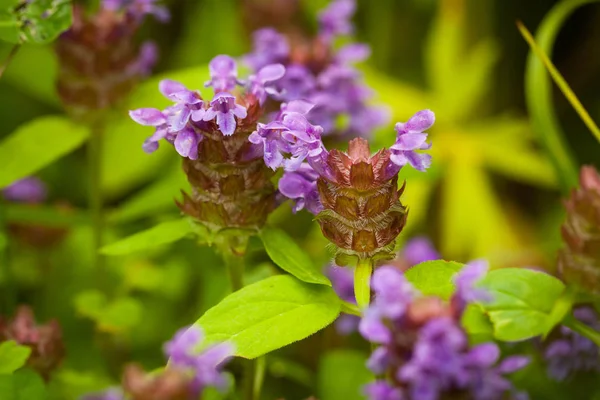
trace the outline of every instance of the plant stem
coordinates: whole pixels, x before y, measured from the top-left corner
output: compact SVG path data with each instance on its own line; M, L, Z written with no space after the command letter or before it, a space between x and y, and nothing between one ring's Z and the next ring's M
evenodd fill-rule
M356 267L354 274L354 291L358 307L362 309L368 307L370 300L370 281L373 268L373 263L371 259L360 259Z
M104 216L103 211L102 180L101 172L102 166L102 158L104 127L103 122L95 122L91 128L92 134L88 146L89 190L88 204L90 209L93 237L93 265L96 272L100 288L104 289L106 277L105 274L104 258L99 251L103 243Z
M0 197L0 271L4 277L3 287L5 307L4 311L8 314L12 310L16 303L16 289L9 260L8 248L9 242L9 238L7 230L6 208L6 204Z
M261 356L263 357L258 357L255 361L254 374L253 385L254 387L252 393L252 400L259 400L262 387L264 380L265 373L266 367L266 356Z
M14 57L17 53L21 46L20 44L15 44L11 49L6 59L2 65L0 65L0 79L3 75L3 74L10 63Z
M589 339L594 342L598 346L600 346L600 333L587 325L583 323L573 316L569 315L563 322L569 328L581 335Z

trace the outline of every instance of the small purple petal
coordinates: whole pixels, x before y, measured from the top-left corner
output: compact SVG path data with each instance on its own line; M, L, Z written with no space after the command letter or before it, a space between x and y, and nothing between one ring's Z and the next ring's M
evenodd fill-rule
M160 110L152 108L142 108L135 110L129 111L129 114L132 120L133 120L139 124L146 126L158 126L166 123L166 119L164 114Z

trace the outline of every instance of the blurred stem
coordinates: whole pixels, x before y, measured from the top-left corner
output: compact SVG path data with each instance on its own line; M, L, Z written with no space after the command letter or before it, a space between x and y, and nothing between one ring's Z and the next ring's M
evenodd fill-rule
M594 342L598 346L600 346L600 332L598 332L592 328L585 324L580 321L572 315L570 315L562 322L568 327L579 334L589 339Z
M103 146L104 126L103 122L94 122L91 127L91 137L88 144L89 192L88 204L90 209L93 235L93 265L98 277L98 285L104 290L106 276L104 256L99 251L103 243L103 238L104 218L103 211L102 178L101 174L102 164L102 154Z
M266 356L262 356L255 360L254 377L254 383L253 381L254 388L252 394L252 400L259 400L262 387L264 380L265 373L266 367Z
M527 41L531 49L544 64L554 81L588 128L600 143L600 130L587 111L560 73L546 54L537 44L528 29L519 21L517 21L517 26L525 40Z
M360 259L355 269L354 276L354 291L358 307L361 309L368 307L370 300L370 281L373 269L373 263L371 259Z
M12 60L17 53L21 46L20 44L15 44L11 49L8 56L0 67L0 78L2 77L5 71Z

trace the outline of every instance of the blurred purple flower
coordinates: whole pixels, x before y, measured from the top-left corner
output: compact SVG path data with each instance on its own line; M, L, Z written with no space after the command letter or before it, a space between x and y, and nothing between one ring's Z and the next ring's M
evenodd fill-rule
M477 287L476 285L485 275L490 266L486 260L476 260L470 262L455 276L454 281L456 286L456 290L453 296L452 300L457 312L462 314L467 304L477 302L487 302L492 301L491 295L487 290Z
M328 7L321 11L318 17L320 28L319 34L325 41L329 41L337 36L344 35L350 35L353 31L353 26L350 20L354 14L356 7L355 0L336 0L331 2Z
M141 20L146 15L152 15L161 22L167 22L170 18L170 14L167 8L156 4L159 0L103 0L102 3L103 8L114 11L125 11L137 20Z
M333 289L340 298L345 301L354 304L356 303L354 292L354 274L352 269L348 268L339 267L332 264L326 268L326 274L331 281ZM358 316L346 314L341 314L335 322L335 327L337 332L342 335L348 335L356 331L357 331L360 320Z
M316 182L318 175L309 164L303 163L296 171L285 171L279 182L279 190L281 194L294 202L293 211L294 213L305 208L311 213L315 215L322 211L322 206L319 199Z
M440 254L437 251L430 240L424 236L420 236L408 240L404 246L402 252L402 256L410 266L413 266L421 263L427 261L437 260L441 258Z
M215 93L225 92L233 90L239 82L237 78L237 67L236 62L232 57L225 55L218 55L211 60L209 64L209 68L211 79L205 83L205 87L213 87Z
M363 388L363 392L369 399L374 400L401 400L405 399L400 390L389 385L387 382L379 380L374 382L367 385Z
M19 203L41 203L45 201L47 197L47 189L45 184L40 179L33 177L28 177L14 182L2 190L2 195L7 201Z
M170 361L174 367L190 368L194 375L193 384L194 392L199 394L207 386L211 386L219 388L224 388L226 381L221 371L222 366L234 354L234 348L230 343L226 342L220 343L209 347L199 352L198 348L201 344L204 336L202 331L198 326L192 325L193 326L183 328L176 333L172 340L166 343L164 347L165 354L170 357Z
M157 45L151 41L145 41L140 48L139 54L136 62L129 67L131 70L130 74L139 75L144 77L150 75L158 59L159 54Z
M308 99L316 87L316 79L309 69L302 65L298 64L292 64L285 67L286 69L285 75L277 81L277 87L279 94L275 97L282 101L288 102L293 100Z
M257 71L270 64L279 63L284 63L289 55L290 49L286 37L271 28L264 28L253 32L253 52L247 55L243 59L245 64Z
M236 126L236 122L235 117L242 119L247 116L247 112L246 108L236 103L236 97L226 92L221 92L216 94L210 104L210 108L206 110L201 120L210 121L216 118L216 122L221 132L226 136L230 136L235 132Z
M545 350L544 357L548 364L548 372L549 376L558 381L563 381L572 376L578 372L595 372L600 373L600 366L599 347L589 339L577 333L566 327L562 326L560 329L560 337L552 341ZM582 307L574 310L574 315L577 319L593 328L593 329L600 332L600 321L596 312L590 307Z
M409 164L414 168L420 171L426 170L431 165L431 156L427 154L417 153L416 150L426 150L431 148L431 144L426 143L427 135L424 131L430 128L433 124L435 120L434 112L427 110L423 110L418 112L405 123L398 123L394 126L397 133L396 143L389 148L392 152L391 161L399 167Z
M382 266L377 268L372 278L372 289L375 293L375 298L372 307L383 317L394 319L400 318L405 312L407 307L415 296L416 292L412 286L400 272L395 268L391 266Z

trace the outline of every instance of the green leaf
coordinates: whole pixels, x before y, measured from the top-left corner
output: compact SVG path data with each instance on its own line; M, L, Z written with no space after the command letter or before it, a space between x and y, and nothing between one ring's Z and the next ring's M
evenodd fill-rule
M18 43L29 42L39 44L43 44L51 42L63 32L69 28L72 22L72 5L70 0L36 0L25 2L26 1L19 2L11 1L10 4L3 4L0 13L0 39L14 43Z
M31 348L26 346L22 346L11 340L10 340L0 343L0 374L10 374L24 366L31 352Z
M0 144L0 159L3 165L0 171L0 188L6 187L15 181L33 174L68 153L79 147L89 137L89 130L83 126L75 124L65 117L55 116L49 116L36 119L21 126L4 140Z
M329 287L304 283L290 276L284 275L269 278L232 293L205 313L197 322L205 332L207 344L231 340L235 347L235 355L251 359L303 339L326 327L336 319L340 311L341 303L334 291Z
M260 233L260 238L262 239L266 252L275 264L304 282L320 284L331 286L329 279L321 273L321 268L317 267L304 251L283 231L279 229L271 227L264 227Z
M481 282L481 286L489 291L493 297L493 301L482 305L494 326L494 335L496 339L507 341L520 341L543 334L550 321L550 315L556 302L565 288L564 284L556 278L545 273L523 268L505 268L489 272Z
M43 400L47 399L47 393L42 378L34 372L28 369L18 370L13 375L0 375L0 394L2 394L2 400Z
M480 306L475 304L468 304L461 318L461 323L465 330L471 338L486 338L482 341L488 341L493 338L493 333L494 331L493 326L489 318Z
M78 313L92 320L96 323L99 330L114 333L118 333L134 327L141 321L142 311L142 305L138 300L128 297L121 297L109 303L104 294L96 290L89 290L78 294L74 300L76 309Z
M577 186L578 180L578 169L573 155L569 149L554 109L551 81L543 63L534 53L530 52L527 62L525 74L525 90L527 106L534 129L542 139L546 148L552 159L563 193L568 193L570 189ZM582 5L595 2L598 0L565 0L558 3L545 17L535 35L535 40L541 50L551 58L555 39L562 25L572 12Z
M417 289L424 295L437 296L443 299L449 299L453 293L455 288L453 281L454 275L463 268L463 264L451 261L435 260L421 263L409 269L405 273L406 279Z
M365 354L352 350L336 350L326 353L322 358L319 366L318 385L318 391L319 399L324 400L360 400L365 398L362 394L362 386L373 380L374 376L366 367L367 358Z
M577 294L577 290L573 287L568 287L562 293L553 306L548 319L547 324L544 330L544 338L559 324L564 320L567 315L571 310L575 302Z
M101 253L113 256L129 254L145 250L151 249L160 245L174 242L179 240L194 232L193 223L186 218L172 221L164 222L147 230L139 232L133 235L114 243L108 245L99 250Z

